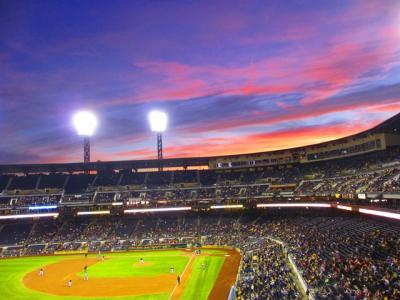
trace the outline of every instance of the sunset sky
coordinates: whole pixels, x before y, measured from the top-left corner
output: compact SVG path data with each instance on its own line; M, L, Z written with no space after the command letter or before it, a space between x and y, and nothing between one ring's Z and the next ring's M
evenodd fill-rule
M318 0L286 1L158 1L148 0L126 1L0 1L0 163L76 162L82 160L82 139L76 133L70 120L77 110L88 109L98 114L99 127L92 139L92 160L117 160L156 158L156 138L149 128L147 113L153 109L165 110L170 118L167 131L164 135L164 157L222 155L278 149L311 144L341 137L367 129L400 112L400 1L322 1Z

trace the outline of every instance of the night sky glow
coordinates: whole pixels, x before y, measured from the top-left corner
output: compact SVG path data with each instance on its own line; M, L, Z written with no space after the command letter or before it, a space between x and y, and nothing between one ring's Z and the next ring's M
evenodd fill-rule
M82 152L82 138L77 135L72 123L72 114L82 109L96 112L100 124L92 140L92 160L118 160L156 158L155 132L151 132L147 117L149 111L156 109L169 113L168 128L163 140L165 157L222 155L270 150L304 145L335 139L370 128L400 111L400 1L322 1L318 0L288 1L77 1L0 1L0 163L81 162Z

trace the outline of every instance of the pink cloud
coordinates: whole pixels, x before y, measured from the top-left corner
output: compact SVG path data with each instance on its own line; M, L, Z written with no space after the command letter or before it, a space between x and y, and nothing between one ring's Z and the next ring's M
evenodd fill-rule
M139 88L136 99L140 101L161 100L182 100L214 94L257 95L267 95L298 92L305 93L301 104L311 104L325 99L336 94L343 89L357 83L364 74L371 70L384 67L390 63L397 48L383 43L370 49L359 43L355 42L351 44L335 45L320 53L313 53L304 56L303 62L290 64L291 59L284 60L280 58L266 59L243 66L233 67L225 67L212 65L202 66L193 66L181 63L156 61L150 62L142 62L138 64L145 74L158 74L161 78L153 82L151 86ZM308 87L314 84L312 88Z
M339 138L365 130L377 124L375 121L367 122L355 124L344 124L324 126L318 126L302 128L296 128L263 134L251 134L247 136L211 139L207 138L203 139L198 139L195 144L171 146L164 148L165 157L185 157L198 156L221 155L248 153L297 147L301 145L307 145L326 141Z
M400 111L400 102L395 102L393 103L387 103L383 104L373 105L369 107L364 108L363 110L369 112L377 113L382 112L390 112L388 113L396 112Z

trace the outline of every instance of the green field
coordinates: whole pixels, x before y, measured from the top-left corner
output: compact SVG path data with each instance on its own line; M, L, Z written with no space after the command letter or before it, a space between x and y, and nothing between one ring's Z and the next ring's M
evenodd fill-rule
M221 257L201 256L196 258L193 264L193 269L191 277L186 288L185 289L181 299L206 299L211 291L215 281L222 266L225 258ZM203 263L206 267L205 269L201 268Z
M176 274L182 273L189 262L189 256L180 251L168 251L134 252L106 254L106 261L90 266L89 273L89 278L119 278L149 276L155 276L169 273L170 267L174 267ZM22 281L23 277L28 273L50 264L71 259L75 259L80 256L71 255L69 256L54 256L32 257L0 260L0 291L1 299L18 300L43 299L44 300L76 300L80 299L103 300L107 299L126 300L130 299L135 300L167 300L171 294L155 294L146 296L112 297L104 298L94 297L58 296L46 294L26 288ZM194 299L199 300L206 299L211 291L220 270L224 262L224 257L223 256L195 256L192 265L192 272L180 299L185 300ZM204 250L209 254L223 254L223 251ZM146 266L137 266L140 258L144 259ZM79 272L77 276L83 276Z
M162 274L168 274L171 266L173 266L177 274L182 273L189 260L189 257L184 255L179 251L159 251L157 252L137 252L113 254L110 260L110 255L106 256L108 259L101 263L90 267L90 277L95 278L123 277L132 276L154 276ZM143 268L138 265L140 258L143 258L146 264L151 264L148 266ZM79 275L83 276L83 272Z

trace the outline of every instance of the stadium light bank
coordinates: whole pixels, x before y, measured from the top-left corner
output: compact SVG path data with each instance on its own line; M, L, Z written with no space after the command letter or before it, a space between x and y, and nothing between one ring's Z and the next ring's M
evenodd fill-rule
M150 127L152 131L157 133L157 156L159 164L159 171L162 171L163 169L162 163L163 155L162 137L162 133L166 131L167 128L168 118L166 113L161 111L155 110L151 111L148 115L148 119L150 124Z
M74 114L73 119L73 123L78 135L83 136L83 144L84 152L83 150L84 155L83 159L84 163L90 162L90 138L94 133L98 125L97 118L95 114L89 111L81 111Z

